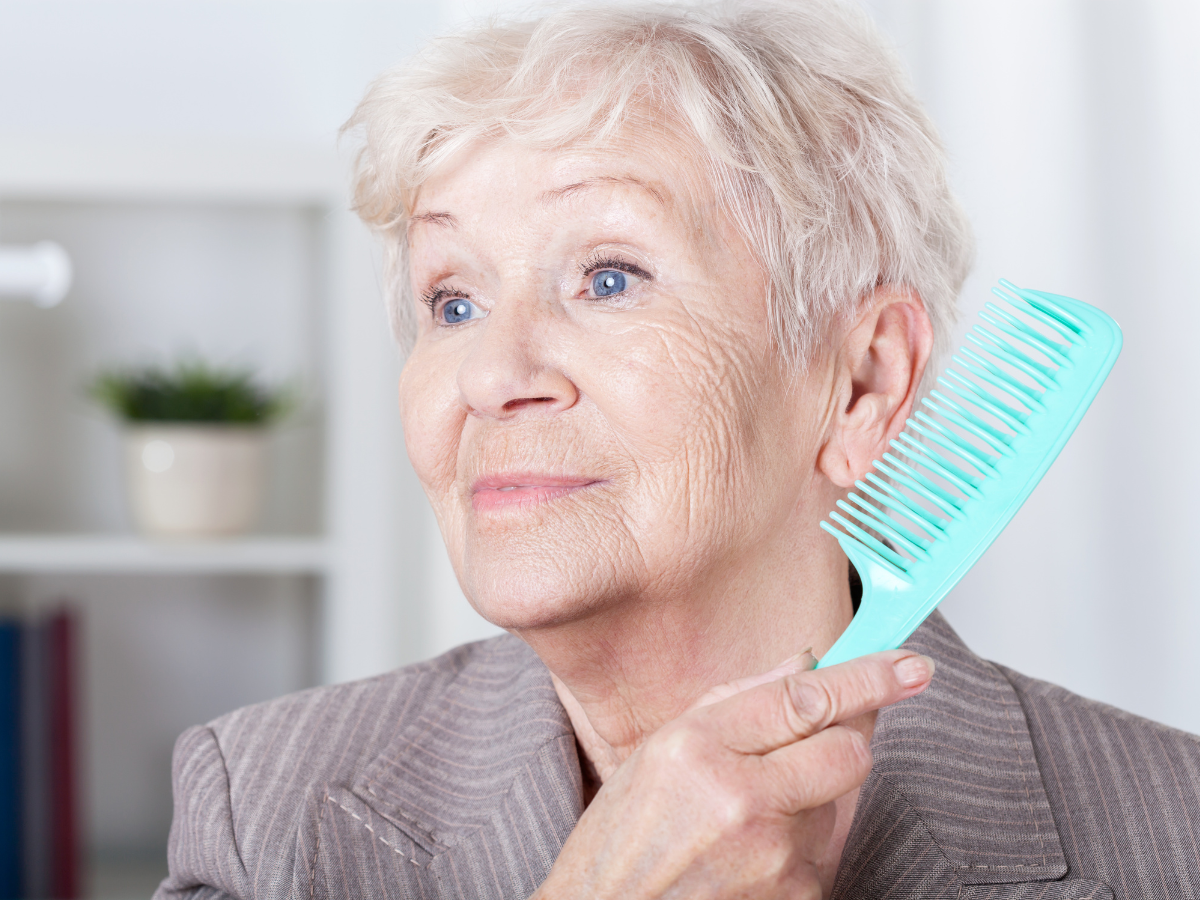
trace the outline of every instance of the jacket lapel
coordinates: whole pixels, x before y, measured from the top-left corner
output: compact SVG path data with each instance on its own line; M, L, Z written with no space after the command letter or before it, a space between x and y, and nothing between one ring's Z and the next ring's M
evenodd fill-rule
M972 654L937 612L904 645L932 657L938 666L932 686L923 694L880 712L872 742L875 765L862 791L834 889L835 900L897 896L1005 898L1111 898L1108 888L1095 882L1062 879L1068 869L1036 760L1023 711L1015 691L999 670Z
M544 666L522 641L506 636L472 647L465 662L429 707L419 710L354 784L352 792L424 851L415 862L438 896L506 898L527 896L543 881L582 811L582 786L574 734Z
M876 763L862 791L833 892L835 900L876 900L887 897L952 897L967 900L1107 900L1112 891L1097 882L1066 879L1067 867L1019 699L1000 671L972 654L936 612L905 645L935 658L939 667L930 690L880 713L872 745ZM437 701L408 715L391 742L355 782L342 810L359 803L356 819L374 822L372 836L395 832L385 846L405 846L392 859L416 890L403 889L400 895L505 898L528 896L543 881L582 811L581 781L574 735L544 666L521 640L505 637L463 650L462 663L430 695Z

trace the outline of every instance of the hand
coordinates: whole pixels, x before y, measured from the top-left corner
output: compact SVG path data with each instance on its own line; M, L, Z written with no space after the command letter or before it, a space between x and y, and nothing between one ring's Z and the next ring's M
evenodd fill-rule
M712 692L704 702L655 732L605 783L567 841L549 877L534 896L541 900L675 898L783 898L821 898L831 885L821 885L819 866L834 830L834 800L860 787L871 768L869 738L850 721L925 690L933 674L932 660L901 650L872 655L826 669L788 674L762 685L755 678Z

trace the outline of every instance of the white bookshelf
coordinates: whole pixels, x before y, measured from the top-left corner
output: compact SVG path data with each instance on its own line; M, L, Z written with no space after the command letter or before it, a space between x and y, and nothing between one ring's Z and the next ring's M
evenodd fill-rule
M80 606L85 635L82 660L85 812L91 823L84 840L98 850L155 845L164 839L170 804L167 766L172 740L184 728L240 705L318 682L336 682L375 674L422 656L427 638L418 602L425 589L431 516L407 465L394 394L400 363L382 309L375 244L349 208L347 166L329 147L208 142L0 141L0 242L41 222L70 224L69 234L18 235L60 240L77 262L78 291L53 310L0 308L0 442L21 448L22 433L46 430L37 444L46 454L0 455L0 598L8 609L69 601ZM113 263L129 284L131 266L159 267L154 284L171 285L172 247L154 243L156 229L207 229L216 267L228 263L262 280L292 258L299 273L291 290L304 315L288 321L285 290L267 308L228 322L229 347L256 329L276 351L276 370L304 366L307 408L271 438L278 465L261 532L222 540L152 540L132 532L123 505L119 431L82 397L83 378L99 364L120 361L131 345L96 313L129 316L116 279L99 286L87 277L122 251L107 228L135 220L148 245ZM90 878L97 897L143 893L157 876L154 864L93 862ZM239 222L252 234L277 242L272 270L259 273ZM24 346L6 326L57 339L57 356ZM151 340L175 315L167 306L136 323ZM183 302L163 290L163 304ZM44 477L57 464L63 476Z
M333 140L323 147L237 142L0 139L0 224L7 203L139 204L204 209L294 209L315 217L319 231L318 282L313 287L319 307L323 462L315 474L322 520L315 535L304 538L264 535L217 543L170 546L129 535L20 533L0 536L0 573L287 573L320 577L322 602L318 668L324 681L334 682L372 674L398 665L421 651L422 640L408 625L405 598L413 594L429 528L423 502L407 468L393 393L400 362L389 337L380 299L377 253L372 240L349 208L347 163L333 151Z

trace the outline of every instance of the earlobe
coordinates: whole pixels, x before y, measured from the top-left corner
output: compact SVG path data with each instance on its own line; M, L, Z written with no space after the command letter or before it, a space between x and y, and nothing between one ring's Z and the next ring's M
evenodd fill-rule
M883 448L893 435L886 433L889 416L885 398L875 393L860 395L850 408L844 412L834 434L821 451L817 462L825 475L838 487L849 488L868 470L872 461L883 452Z
M849 488L868 471L873 460L882 455L888 444L901 431L912 408L932 346L932 326L920 297L910 289L885 286L876 289L863 305L858 319L844 335L840 354L834 359L833 410L826 441L818 457L818 468L835 486Z

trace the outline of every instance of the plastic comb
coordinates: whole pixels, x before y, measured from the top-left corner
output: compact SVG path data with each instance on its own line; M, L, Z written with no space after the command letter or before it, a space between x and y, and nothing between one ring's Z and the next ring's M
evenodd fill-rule
M1120 329L1112 318L1092 306L1067 297L1022 289L1002 279L993 291L1003 304L988 302L962 348L884 456L821 526L836 537L862 579L863 593L856 617L819 664L826 667L869 653L899 647L988 548L1032 492L1068 440L1112 368L1123 344Z

